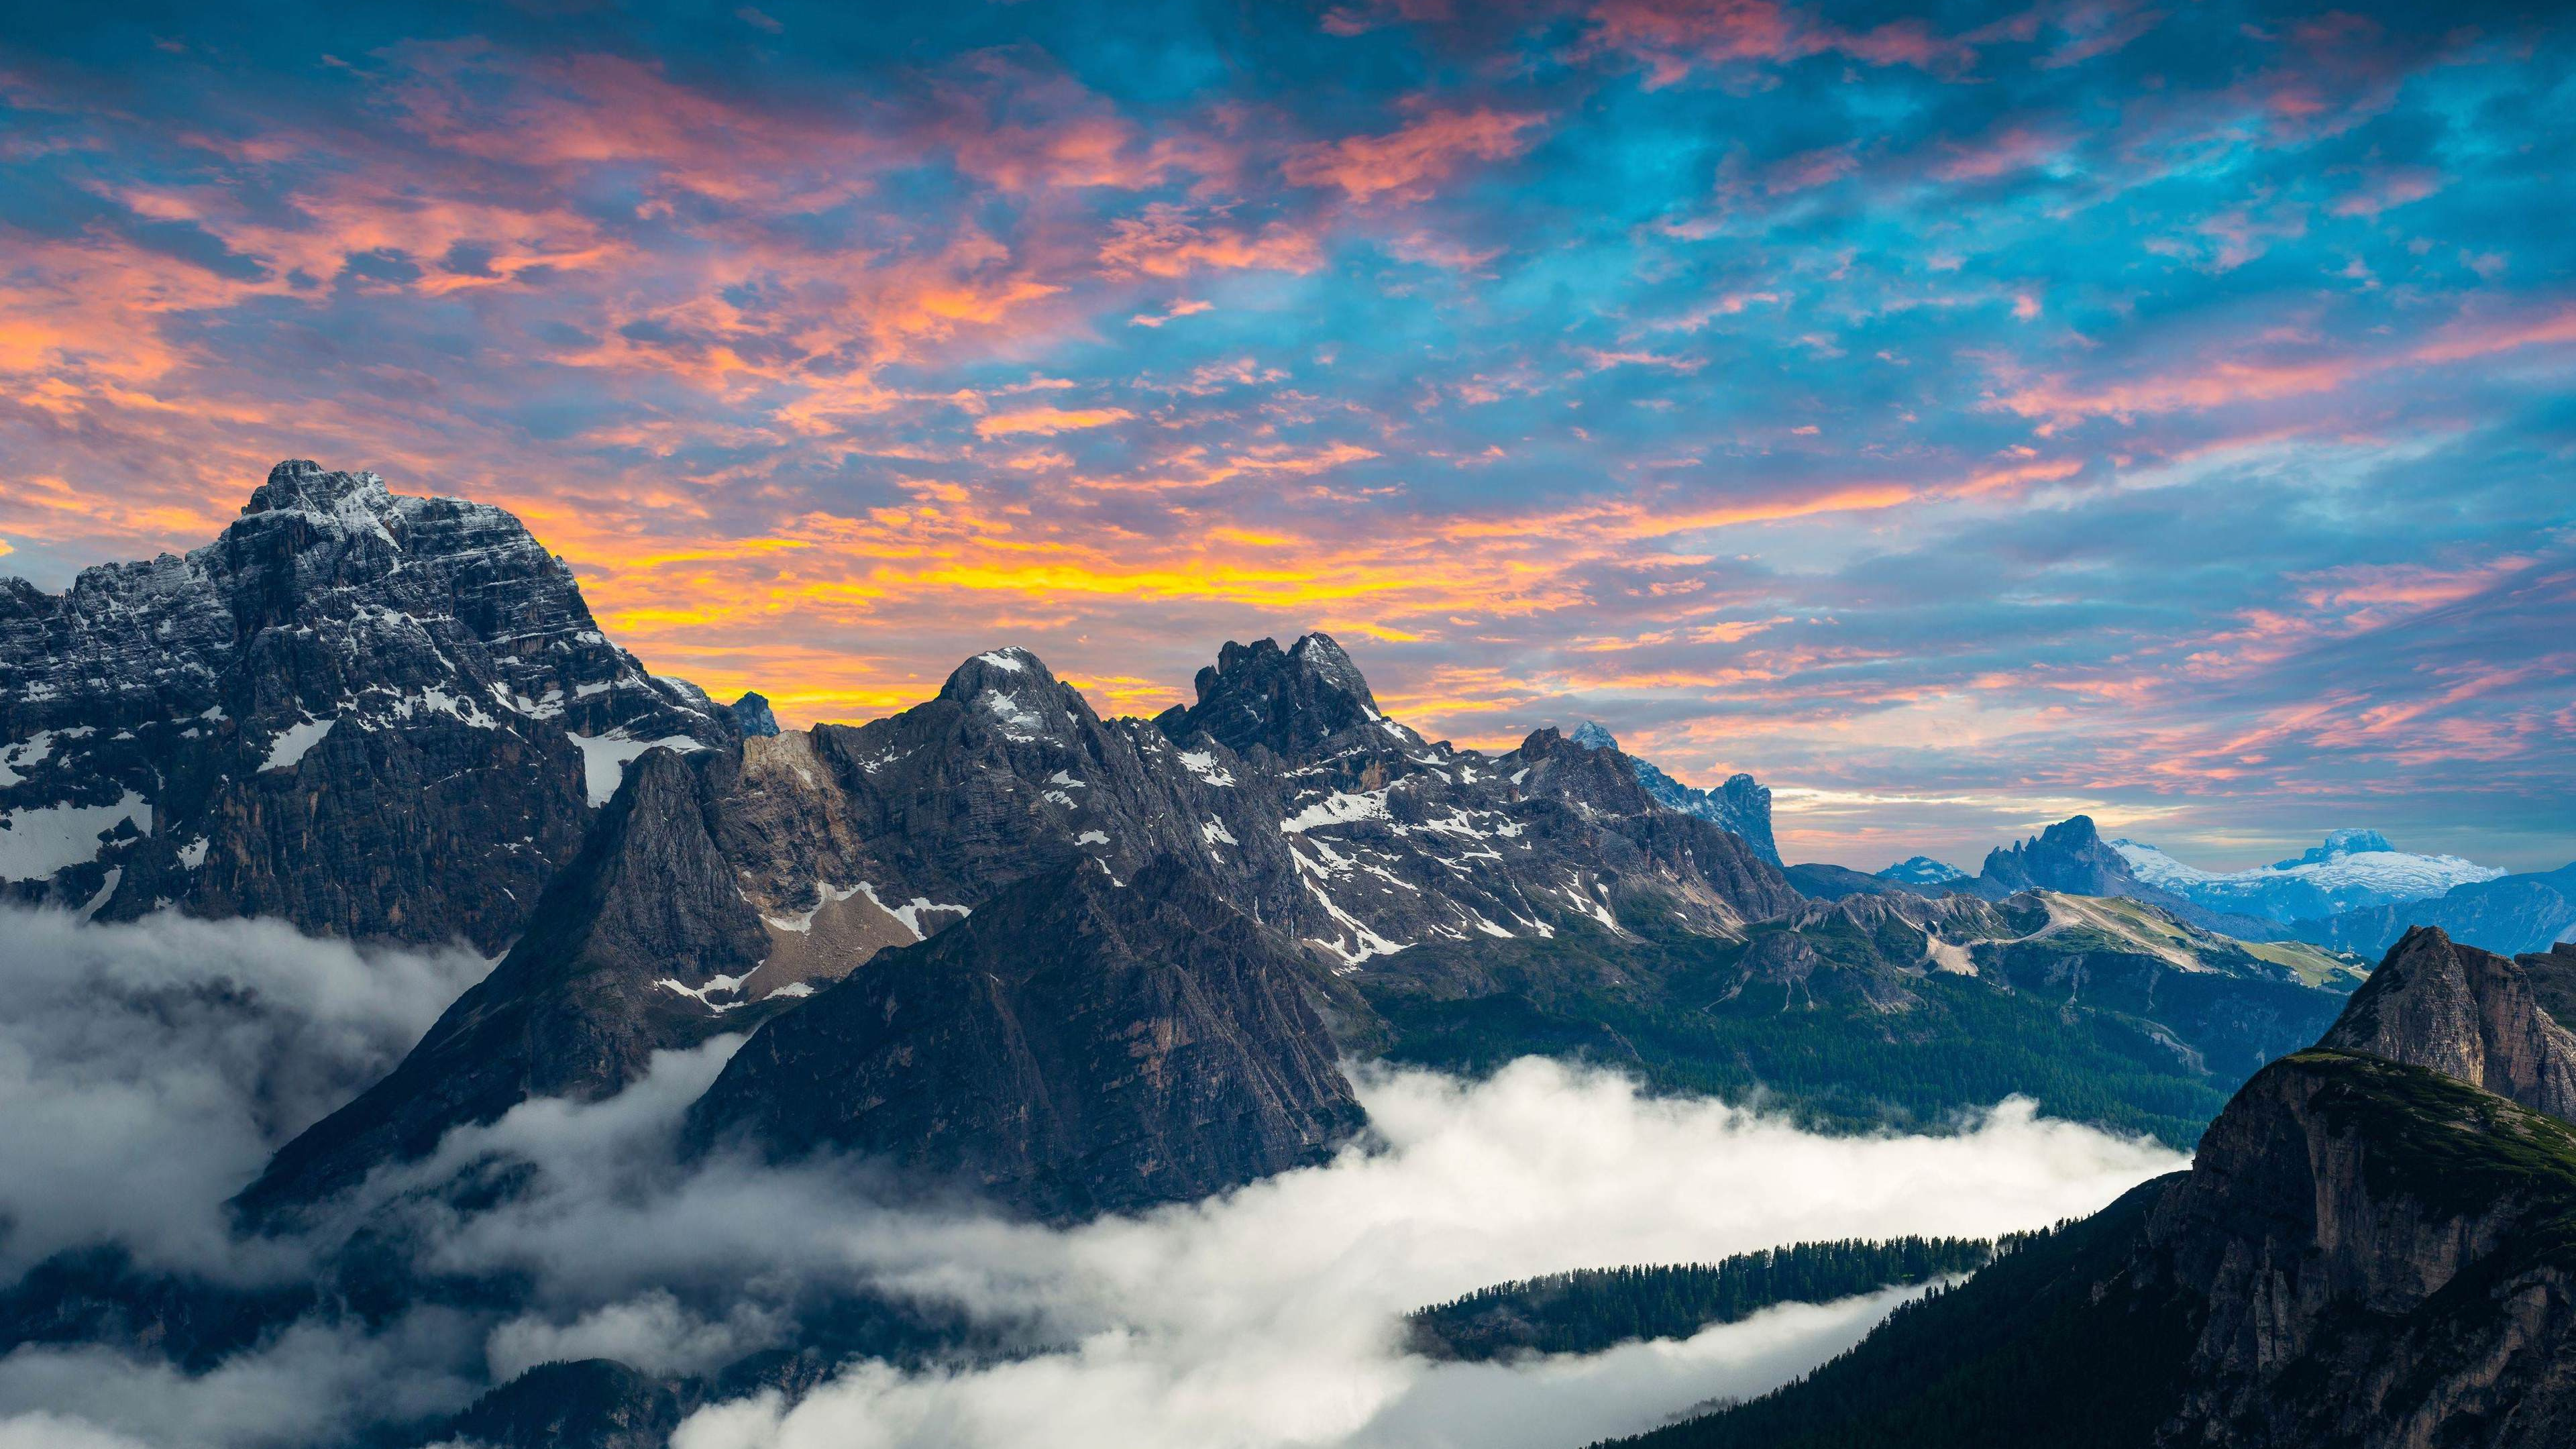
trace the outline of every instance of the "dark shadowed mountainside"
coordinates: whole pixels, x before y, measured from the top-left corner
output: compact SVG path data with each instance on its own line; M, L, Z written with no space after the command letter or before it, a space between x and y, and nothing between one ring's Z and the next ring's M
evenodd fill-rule
M1753 1403L1625 1441L1658 1449L1848 1445L2336 1445L2518 1449L2563 1443L2576 1397L2576 1133L2565 1119L2450 1074L2464 1070L2535 1102L2557 1101L2568 1045L2537 1004L2526 967L2424 931L2411 932L2320 1047L2274 1062L2238 1093L2202 1141L2193 1169L2141 1187L2106 1212L2019 1247L1958 1289L1903 1308L1857 1348L1798 1383Z

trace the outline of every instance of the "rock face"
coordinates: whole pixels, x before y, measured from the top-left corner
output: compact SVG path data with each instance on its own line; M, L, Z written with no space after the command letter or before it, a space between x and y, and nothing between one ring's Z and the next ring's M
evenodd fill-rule
M2504 957L2451 942L2439 928L2418 927L2396 945L2318 1046L2424 1067L2570 1122L2576 1122L2576 1035L2544 1011L2526 967Z
M1362 1123L1322 1023L1305 999L1305 968L1276 937L1220 898L1205 872L1165 859L1118 885L1098 863L1082 862L1021 883L928 942L904 949L760 1031L691 1112L689 1136L702 1147L741 1136L777 1157L826 1148L883 1158L1056 1221L1197 1198L1321 1158Z
M274 915L316 933L427 943L462 936L489 953L517 936L550 875L577 852L593 811L615 789L620 765L657 741L682 750L726 746L734 725L691 686L654 678L598 632L569 571L504 510L455 500L393 496L379 477L290 460L277 466L218 540L185 556L89 569L59 598L0 579L0 890L124 920L172 902L199 916Z
M1646 1436L1653 1445L2088 1443L2115 1446L2364 1446L2368 1449L2531 1449L2563 1443L2576 1414L2576 1136L2557 1105L2542 1110L2479 1085L2488 1082L2533 1102L2564 1103L2568 1037L2540 1006L2527 966L2412 932L2317 1047L2277 1061L2252 1078L2204 1136L2192 1170L2147 1185L2095 1219L2005 1257L1956 1293L1905 1308L1847 1357L1765 1400Z
M1731 776L1713 790L1684 785L1650 762L1631 757L1632 767L1650 797L1666 808L1707 819L1746 840L1758 856L1775 866L1783 864L1771 830L1771 792L1748 773ZM1584 748L1618 750L1617 738L1597 722L1583 722L1570 739Z
M2550 872L2513 875L2453 887L2439 897L2354 910L2326 918L2298 921L2290 929L2297 938L2372 955L2386 950L2415 925L2438 927L2455 941L2508 955L2542 951L2576 933L2576 863Z
M687 757L659 749L638 760L581 853L546 889L526 935L490 975L458 999L393 1073L289 1143L237 1202L254 1222L328 1197L360 1182L370 1169L426 1156L453 1127L490 1123L530 1096L602 1099L643 1075L653 1051L691 1047L720 1031L747 1028L787 997L734 1010L724 995L763 964L770 942L717 843L714 809L739 772L733 755L709 751Z
M2154 1209L2143 1258L2206 1304L2182 1399L2159 1439L2168 1444L2542 1445L2562 1442L2576 1403L2576 1136L2564 1123L2437 1073L2369 1057L2316 1050L2280 1062L2251 1082L2205 1138L2196 1167Z
M769 700L757 692L749 692L727 707L741 733L747 738L776 738L781 732Z

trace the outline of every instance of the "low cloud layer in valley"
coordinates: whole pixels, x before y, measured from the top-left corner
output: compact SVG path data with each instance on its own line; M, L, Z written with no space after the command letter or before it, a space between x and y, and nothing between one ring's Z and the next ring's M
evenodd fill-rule
M101 1348L23 1347L0 1362L0 1444L294 1444L370 1413L427 1421L468 1401L484 1381L547 1359L609 1355L657 1373L701 1373L792 1336L798 1306L836 1288L877 1293L983 1323L1003 1353L918 1371L866 1365L790 1407L773 1396L705 1407L681 1431L683 1449L821 1445L1566 1445L1645 1424L1711 1396L1760 1392L1849 1345L1900 1295L1781 1309L1688 1341L1519 1365L1434 1365L1397 1349L1401 1313L1503 1279L1584 1266L1702 1260L1793 1241L1912 1233L1984 1236L2084 1213L2182 1160L2161 1148L2038 1117L2011 1102L1948 1137L1831 1137L1705 1100L1645 1098L1622 1077L1527 1059L1478 1084L1413 1072L1359 1072L1376 1139L1335 1159L1201 1204L1061 1231L887 1200L863 1164L674 1160L677 1120L741 1039L662 1056L644 1081L604 1103L528 1102L491 1126L453 1133L433 1161L379 1175L361 1195L425 1269L523 1282L525 1307L508 1315L421 1306L371 1334L307 1323L196 1377ZM110 930L15 914L5 923L25 982L0 1005L13 1162L54 1166L47 1190L10 1186L11 1262L85 1240L123 1241L172 1263L290 1262L328 1237L244 1254L221 1240L217 1208L273 1143L381 1069L481 964L468 956L365 956L263 926L164 921ZM525 1189L499 1207L464 1215L421 1187L499 1160L534 1164ZM81 1145L21 1124L94 1120L118 1124Z

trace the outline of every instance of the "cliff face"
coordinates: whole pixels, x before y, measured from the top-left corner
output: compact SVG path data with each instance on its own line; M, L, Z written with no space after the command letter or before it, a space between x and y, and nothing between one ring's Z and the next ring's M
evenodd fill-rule
M2149 1223L2147 1261L2193 1291L2207 1307L2182 1401L2157 1439L2160 1444L2364 1445L2398 1449L2559 1444L2576 1414L2576 1134L2558 1120L2432 1072L2370 1057L2320 1051L2298 1054L2259 1074L2212 1129L2192 1172L2160 1202Z
M689 1139L702 1148L740 1139L777 1158L829 1149L875 1157L1057 1221L1202 1197L1324 1156L1362 1123L1325 1029L1302 994L1303 965L1253 921L1224 903L1200 873L1163 860L1119 884L1090 861L1023 882L928 942L902 950L760 1031L691 1112Z
M2420 927L2409 931L2392 949L2319 1046L2421 1066L2567 1121L2576 1121L2576 1034L2551 1017L2536 993L2529 968L2505 957L2454 943L2438 928Z

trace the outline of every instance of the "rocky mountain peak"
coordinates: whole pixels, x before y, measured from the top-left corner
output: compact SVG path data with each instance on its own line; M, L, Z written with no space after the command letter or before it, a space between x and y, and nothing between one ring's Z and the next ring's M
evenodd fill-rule
M1584 721L1579 723L1570 737L1573 743L1591 749L1619 749L1618 741L1608 729L1597 721Z
M947 678L940 691L940 697L970 705L989 690L1014 695L1034 690L1049 690L1059 683L1041 659L1031 651L1017 646L1007 646L975 655L962 662Z
M1304 635L1284 651L1269 637L1247 645L1228 640L1214 666L1201 669L1195 678L1196 705L1168 712L1158 721L1176 742L1200 730L1241 754L1260 744L1282 759L1303 758L1325 740L1352 728L1377 723L1400 733L1401 727L1386 722L1357 666L1331 637L1320 632Z
M264 483L255 489L241 511L244 516L275 512L298 511L327 516L347 513L353 506L371 513L391 509L393 499L382 477L371 471L349 472L326 470L313 460L291 459L275 464Z
M2525 967L2512 959L2456 943L2437 927L2417 927L2407 932L2354 997L2318 1046L2381 1058L2436 1071L2565 1120L2576 1121L2576 1036L2545 1012Z
M747 692L727 708L741 732L747 737L776 738L781 732L770 702L765 696L755 691Z
M2137 895L2140 889L2124 857L2100 837L2093 819L2079 814L2046 827L2038 837L1989 852L1982 871L1982 878L2004 892L2045 888L2080 895Z

